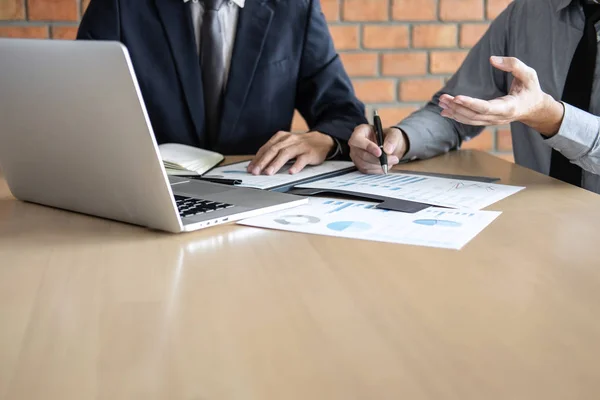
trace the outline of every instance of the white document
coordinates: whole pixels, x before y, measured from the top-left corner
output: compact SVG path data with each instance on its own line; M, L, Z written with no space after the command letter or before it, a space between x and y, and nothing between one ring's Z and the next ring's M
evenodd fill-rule
M451 179L401 173L391 173L387 175L366 175L359 172L354 172L297 186L299 188L330 189L342 190L377 195L445 207L474 209L479 210L497 202L524 189L524 187L520 187L463 180Z
M283 211L248 219L238 222L242 225L314 234L375 241L452 249L459 250L499 216L501 212L460 210L432 207L414 214L410 214L376 209L376 203L342 200L326 198L311 198L309 204Z
M354 166L352 162L338 161L328 161L318 166L307 166L301 172L291 175L288 170L294 164L290 163L284 166L277 174L270 176L263 175L255 176L247 172L247 167L250 161L238 163L221 167L215 168L207 173L206 176L230 179L241 180L242 184L237 186L261 189L269 189L325 174L352 168Z

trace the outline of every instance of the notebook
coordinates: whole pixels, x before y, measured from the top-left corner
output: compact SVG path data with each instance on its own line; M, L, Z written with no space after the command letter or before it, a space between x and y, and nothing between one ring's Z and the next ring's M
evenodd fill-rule
M224 157L223 155L215 152L181 144L168 143L159 145L159 149L163 163L165 167L167 174L172 175L201 175L214 167L223 161Z

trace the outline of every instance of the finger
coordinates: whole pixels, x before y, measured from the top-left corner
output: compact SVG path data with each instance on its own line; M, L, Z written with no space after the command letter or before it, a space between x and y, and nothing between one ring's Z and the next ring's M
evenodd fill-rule
M365 169L363 173L371 175L382 175L384 172L380 165L376 168L372 169ZM389 169L392 169L390 168L392 167L388 166Z
M448 103L454 100L454 96L452 96L448 94L442 94L439 99L438 102L441 103Z
M351 148L355 148L367 151L377 157L381 154L379 148L375 142L376 141L375 134L373 127L369 125L364 124L356 128L350 139L348 143Z
M480 114L484 114L501 117L506 117L508 118L513 115L516 109L516 98L510 94L490 101L486 101L465 96L457 96L454 101L454 103L468 108Z
M457 104L453 102L449 106L449 108L445 111L449 111L455 114L459 114L462 116L471 120L489 121L498 117L491 115L478 113L466 107Z
M264 169L264 174L269 175L273 175L277 173L287 162L301 155L301 154L308 153L308 147L298 144L286 147L280 150L274 159Z
M253 175L258 175L263 174L265 170L272 162L282 150L293 145L297 142L297 138L290 136L274 144L269 148L264 151L262 155L258 158L252 171Z
M289 138L292 134L288 132L281 131L276 134L260 148L255 157L251 162L249 166L250 167L254 168L257 163L256 161L261 159L265 152L269 150L272 146L285 140Z
M377 165L379 159L368 152L363 150L357 149L356 152L357 157L366 163L366 164Z
M393 155L396 151L403 140L404 140L402 132L399 129L393 128L387 131L384 141L383 148L387 155Z
M494 124L483 121L471 119L466 117L451 110L443 110L441 114L444 117L452 119L460 123L468 125L477 126L483 126L492 125Z
M358 169L360 171L364 173L370 173L367 171L373 171L377 169L381 171L381 167L379 166L375 163L365 161L362 155L363 154L352 153L351 151L351 158ZM370 154L363 151L361 152L370 156Z
M518 110L517 103L518 101L516 97L512 95L507 95L490 101L490 106L496 115L504 117L505 116L509 118L514 117Z
M373 175L378 175L383 174L383 171L380 165L375 168L371 166L363 165L357 165L358 170L362 173L364 174Z
M469 114L461 106L465 107L475 113L488 116L487 120L493 121L502 120L507 120L512 121L515 117L517 109L517 99L511 95L507 95L490 101L488 102L476 99L467 100L457 97L452 104L448 105L448 109L452 109L456 111L460 111L462 115L469 116ZM469 104L475 104L473 109Z
M482 114L495 114L496 110L491 106L489 101L487 101L466 96L458 95L452 103L461 106L465 107L477 113Z
M265 152L267 152L272 146L285 140L292 136L292 134L288 132L283 131L279 131L268 140L259 150L251 161L248 166L248 172L253 173L253 171L256 167L259 162L262 158ZM256 174L260 174L261 171L257 171Z
M360 172L367 174L382 174L383 172L380 163L374 164L367 163L360 159L354 162ZM399 161L396 156L395 158L388 160L388 168L390 169L399 163Z
M295 174L302 171L308 164L310 164L311 159L309 155L307 154L303 154L297 157L296 156L296 161L293 166L289 169L289 173L291 174Z
M509 72L518 79L524 81L530 81L533 77L537 75L533 69L532 69L517 58L511 57L502 57L492 56L490 59L491 64L496 68L503 71Z
M356 150L355 157L361 160L366 165L374 166L373 168L379 167L380 169L381 164L380 159L367 152L360 150ZM388 159L388 164L392 166L399 163L399 159L396 155L391 155L387 157Z
M358 169L359 171L363 172L369 168L369 164L364 161L358 153L358 150L351 150L350 153L350 157L353 162Z
M268 146L260 149L252 163L252 167L251 167L249 172L255 175L260 175L263 171L266 166L275 158L279 150L275 147L276 145Z
M360 163L360 168L372 170L377 169L381 170L381 163L379 159L375 157L371 154L365 151L361 150L353 150L350 155L352 159L358 167ZM388 157L388 167L390 168L399 163L399 158L393 155Z

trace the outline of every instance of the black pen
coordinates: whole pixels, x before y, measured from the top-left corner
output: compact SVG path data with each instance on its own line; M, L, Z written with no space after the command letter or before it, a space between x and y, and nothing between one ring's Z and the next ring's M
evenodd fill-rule
M184 178L197 180L227 185L238 185L242 184L242 180L236 179L228 179L208 177L204 177L200 175L174 175L181 178Z
M382 123L377 110L374 110L374 114L373 119L376 136L377 144L381 150L380 163L383 170L384 174L388 174L388 162L386 152L385 154L383 146L384 142Z

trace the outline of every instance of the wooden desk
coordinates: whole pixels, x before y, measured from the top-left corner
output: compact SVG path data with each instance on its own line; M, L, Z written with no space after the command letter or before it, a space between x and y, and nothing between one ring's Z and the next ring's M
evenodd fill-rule
M504 183L528 186L526 190L490 207L505 213L460 252L262 230L231 225L183 235L162 234L131 226L17 202L9 197L5 185L0 188L0 399L108 399L256 400L319 399L463 399L600 399L600 227L600 197L479 152L460 152L409 165L415 170L500 176Z

